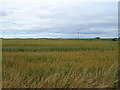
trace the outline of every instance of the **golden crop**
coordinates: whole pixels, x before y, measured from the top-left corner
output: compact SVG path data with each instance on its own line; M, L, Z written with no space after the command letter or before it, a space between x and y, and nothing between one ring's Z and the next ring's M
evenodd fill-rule
M66 40L68 39L63 40L59 40L37 39L3 39L3 49L2 47L3 53L3 72L2 70L3 76L3 88L116 88L118 80L117 75L118 69L118 43L117 41L107 40Z

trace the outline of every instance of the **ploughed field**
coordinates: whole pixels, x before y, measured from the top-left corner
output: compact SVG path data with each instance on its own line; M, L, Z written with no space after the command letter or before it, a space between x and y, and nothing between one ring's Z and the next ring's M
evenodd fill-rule
M107 40L95 39L91 40L83 39L52 39L3 39L2 58L2 68L3 88L116 88L118 80L117 75L118 69L118 43L117 41L113 41L109 39Z

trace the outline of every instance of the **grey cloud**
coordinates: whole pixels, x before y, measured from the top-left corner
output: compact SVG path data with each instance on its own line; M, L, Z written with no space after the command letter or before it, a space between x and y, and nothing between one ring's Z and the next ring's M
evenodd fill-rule
M8 13L4 11L0 11L0 16L7 16L8 14Z
M90 5L92 4L86 4L84 7L84 3L82 6L78 4L76 5L71 5L73 4L67 6L63 5L58 5L52 6L48 4L48 5L35 6L30 8L26 7L26 9L20 7L17 9L15 9L15 8L11 10L11 15L6 12L8 11L4 12L3 16L8 16L9 20L8 20L3 24L7 24L6 31L3 31L3 33L27 33L25 34L32 33L56 33L54 32L61 33L65 33L69 34L69 36L73 33L80 32L81 34L85 34L89 36L92 35L110 36L113 32L115 36L117 32L117 19L116 6L113 10L112 8L114 7L109 6L113 4L106 4L106 3L102 5L98 4L97 4L94 6ZM11 9L7 10L10 11L10 10Z

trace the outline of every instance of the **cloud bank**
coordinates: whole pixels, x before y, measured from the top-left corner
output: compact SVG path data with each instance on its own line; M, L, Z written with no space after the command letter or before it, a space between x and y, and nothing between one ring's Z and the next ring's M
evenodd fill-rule
M32 37L41 38L73 38L77 37L77 32L81 33L80 34L80 37L89 37L94 37L98 36L107 38L110 37L117 37L118 35L118 31L117 27L118 23L118 6L117 2L81 2L78 0L29 0L30 1L24 0L13 0L7 1L9 0L4 0L0 5L1 6L0 13L0 17L3 17L0 21L0 25L2 32L2 37L14 37L14 32L16 35L16 37L29 37L34 38Z

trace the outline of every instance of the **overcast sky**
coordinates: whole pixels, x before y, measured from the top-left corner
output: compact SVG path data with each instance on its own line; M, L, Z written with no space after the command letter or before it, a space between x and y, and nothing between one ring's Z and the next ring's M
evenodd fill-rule
M0 19L0 25L2 32L2 37L9 38L14 38L14 34L17 39L17 37L32 38L77 38L77 32L79 32L81 38L91 38L99 36L100 37L107 38L114 37L118 37L118 3L116 2L82 2L79 0L2 0L0 4L0 17L2 17L2 19Z

